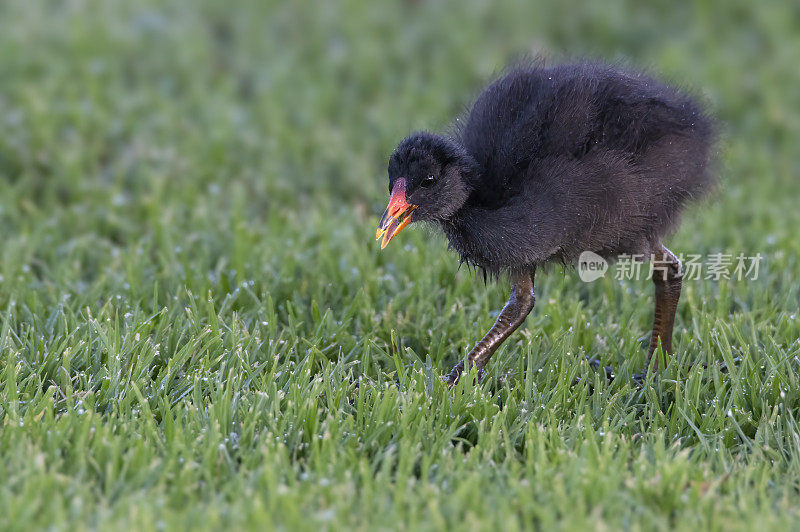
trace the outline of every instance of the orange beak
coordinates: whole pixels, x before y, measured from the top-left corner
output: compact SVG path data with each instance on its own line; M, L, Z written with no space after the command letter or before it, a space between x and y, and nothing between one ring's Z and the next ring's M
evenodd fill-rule
M404 178L400 178L394 184L388 206L381 219L376 234L376 239L382 239L381 244L381 249L385 248L391 239L410 223L410 215L417 206L408 203L406 199L406 182Z

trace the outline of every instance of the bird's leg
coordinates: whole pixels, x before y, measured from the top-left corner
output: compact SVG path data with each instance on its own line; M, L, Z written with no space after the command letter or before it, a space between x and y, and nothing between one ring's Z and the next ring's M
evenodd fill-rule
M683 273L681 263L673 253L660 244L653 255L653 280L655 287L655 308L653 330L650 342L649 351L645 368L649 368L650 362L660 340L665 357L673 353L672 340L674 320L681 291ZM658 369L659 361L655 360L654 369Z
M535 299L534 288L534 272L516 275L512 280L511 293L508 301L499 315L495 323L489 331L473 348L466 357L467 367L476 366L480 374L490 358L498 348L524 321L533 308ZM465 368L465 363L463 360L455 366L448 376L448 386L456 384Z

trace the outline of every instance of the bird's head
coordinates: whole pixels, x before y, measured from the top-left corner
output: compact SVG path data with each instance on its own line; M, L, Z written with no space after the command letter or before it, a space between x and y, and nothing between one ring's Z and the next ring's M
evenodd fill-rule
M444 221L453 216L466 202L472 189L471 181L476 172L477 163L459 144L448 138L420 131L407 137L400 143L391 157L388 165L390 200L381 220L375 238L381 240L381 248L385 247L391 239L410 223L418 221Z

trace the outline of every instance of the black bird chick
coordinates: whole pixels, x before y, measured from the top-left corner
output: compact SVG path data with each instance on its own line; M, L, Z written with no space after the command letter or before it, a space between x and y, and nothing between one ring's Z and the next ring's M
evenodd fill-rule
M495 276L506 274L511 278L511 295L493 327L468 354L465 362L481 371L501 343L522 323L534 306L534 271L547 263L575 264L581 252L590 251L610 260L622 254L643 255L654 262L655 315L647 365L660 340L664 353L671 353L673 322L681 290L682 270L679 260L661 243L664 236L674 228L687 201L706 192L715 182L709 167L715 131L711 119L688 94L641 73L603 64L581 63L549 67L534 65L515 68L493 83L478 97L465 120L447 137L419 131L403 140L390 158L388 169L391 198L377 233L382 248L410 222L425 221L439 225L462 260ZM464 360L449 373L449 384L456 383L465 367Z

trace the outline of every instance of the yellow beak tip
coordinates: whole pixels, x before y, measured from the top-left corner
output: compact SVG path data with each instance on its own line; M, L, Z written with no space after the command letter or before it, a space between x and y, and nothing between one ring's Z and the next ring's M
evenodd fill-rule
M413 205L397 213L387 219L385 214L381 221L381 223L376 232L376 240L381 240L381 249L384 249L392 239L404 229L411 221L409 214L417 207ZM398 224L395 223L397 219L402 217L402 221Z

